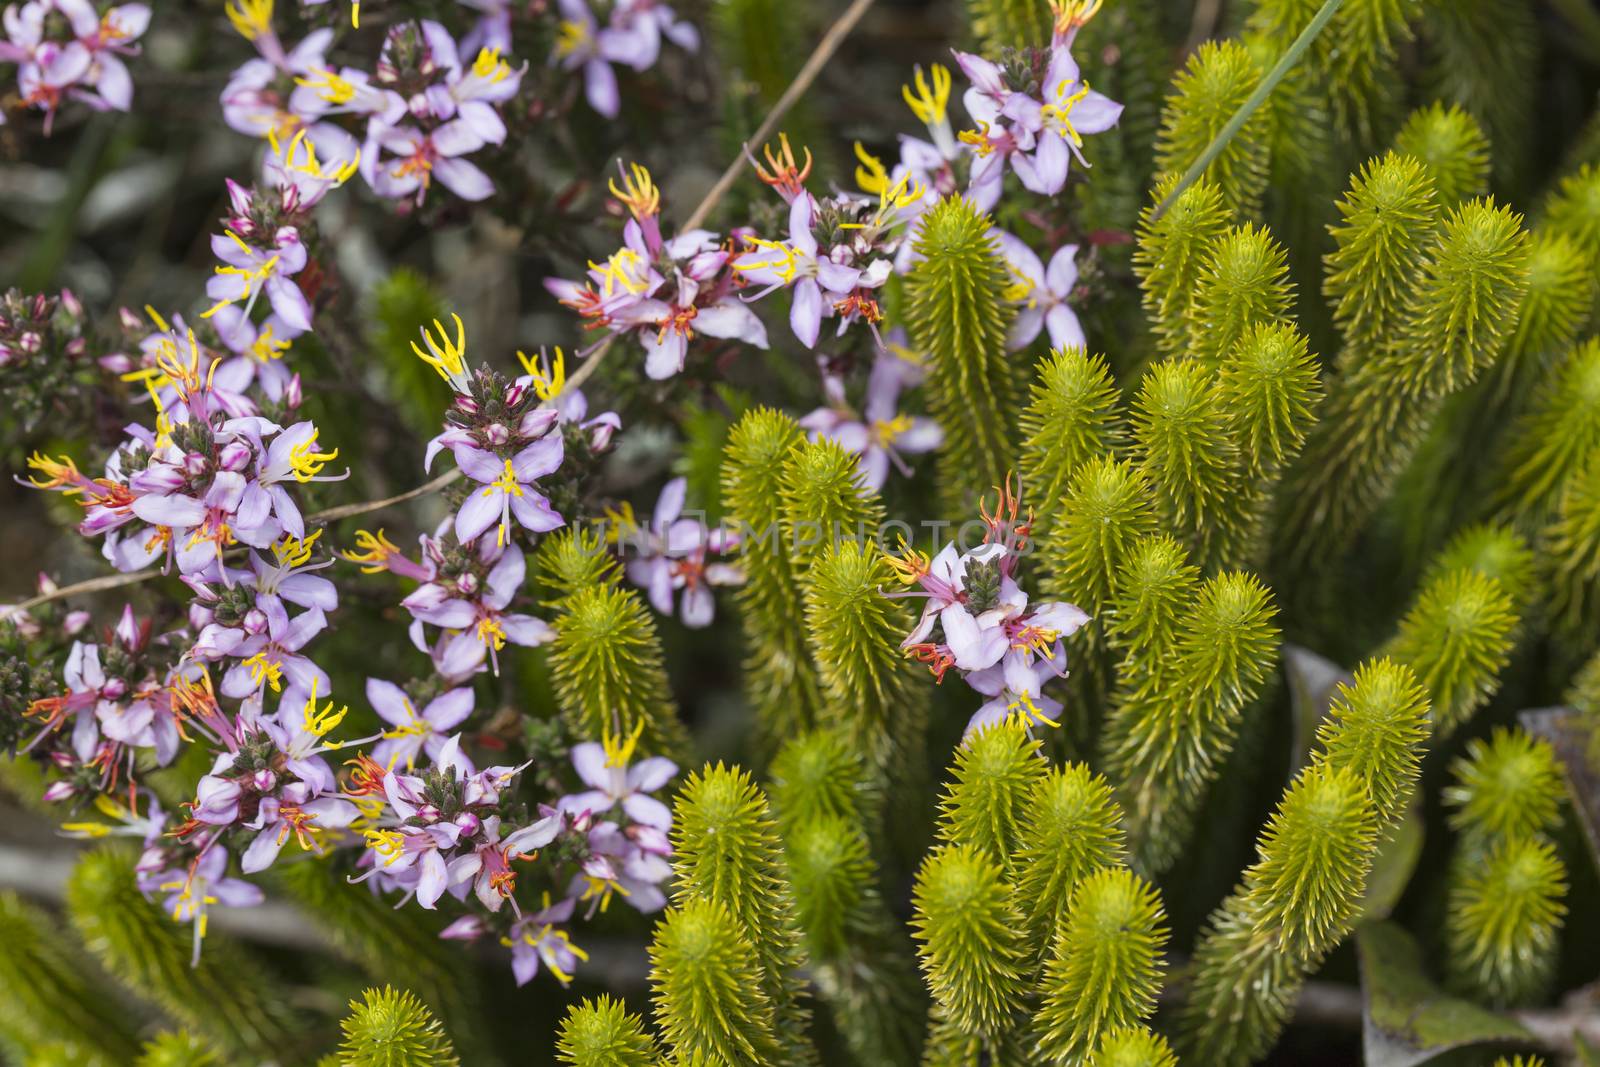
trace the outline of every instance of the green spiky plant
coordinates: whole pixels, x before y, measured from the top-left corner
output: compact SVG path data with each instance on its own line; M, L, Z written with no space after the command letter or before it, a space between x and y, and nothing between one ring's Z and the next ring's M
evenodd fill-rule
M368 989L359 1001L350 1001L351 1013L340 1023L344 1037L338 1062L354 1067L456 1067L460 1062L442 1025L422 1002L410 993L386 986L382 990Z

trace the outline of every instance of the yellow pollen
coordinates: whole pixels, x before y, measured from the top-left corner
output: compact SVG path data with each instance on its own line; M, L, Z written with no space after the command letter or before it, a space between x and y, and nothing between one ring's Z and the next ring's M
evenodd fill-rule
M423 338L428 347L427 353L413 341L411 345L414 352L422 361L431 366L448 382L465 373L464 357L466 350L464 327L459 315L451 314L456 328L456 340L451 342L442 323L436 318L433 324L437 332L437 340L427 329L423 329Z
M479 52L472 65L472 74L496 84L510 75L510 67L501 57L500 50L483 47Z
M280 257L275 254L252 268L219 265L213 269L217 276L237 276L244 284L244 291L237 296L222 299L201 314L201 318L209 318L222 308L252 296L260 283L264 282L272 273ZM248 256L258 254L233 231L227 230L227 234ZM190 330L191 347L195 343Z
M883 558L895 573L897 578L905 585L917 584L922 577L928 574L931 568L931 562L927 555L910 547L902 535L899 540L899 553L883 552Z
M888 188L888 173L882 161L869 153L858 140L854 145L855 154L860 163L855 172L855 178L860 188L867 193L882 195Z
M556 53L559 58L574 54L590 40L587 28L583 23L571 20L561 20L559 27L559 35L556 45Z
M638 529L638 524L630 502L624 501L615 508L607 507L603 510L604 517L608 520L609 527L606 537L607 542L615 544L623 537Z
M238 33L248 40L254 41L264 34L270 34L274 4L273 0L229 0L225 7L225 12L230 22Z
M388 557L399 553L400 549L385 536L384 530L380 528L375 535L367 530L357 530L355 536L359 552L344 551L339 554L346 560L365 565L361 568L363 573L371 574L378 573L386 569L385 562Z
M1059 37L1085 24L1093 18L1101 8L1103 0L1049 0L1054 16L1054 33Z
M897 414L890 420L875 420L872 426L875 439L878 445L886 448L893 444L894 440L911 429L912 424L910 418L903 414Z
M658 213L660 205L660 190L655 186L647 169L638 163L632 163L623 178L623 186L620 190L614 179L607 184L613 196L628 209L635 219L641 221Z
M264 652L260 652L242 662L244 666L249 669L252 683L258 687L265 681L276 692L280 691L283 670L281 664L268 660Z
M607 758L604 765L610 767L624 767L630 762L644 727L644 722L642 718L626 737L613 733L608 729L602 733L602 746Z
M297 539L288 535L273 543L271 547L279 567L297 568L306 564L311 558L314 545L323 533L321 528L304 539Z
M989 127L988 123L980 121L978 130L962 130L958 135L959 140L972 147L979 157L986 157L993 153L994 145L989 135Z
M326 102L337 105L348 104L356 95L356 86L330 68L314 71L310 77L295 79L295 84L316 91L318 96Z
M1014 716L1021 716L1028 725L1039 724L1047 725L1053 728L1059 728L1060 724L1046 717L1034 702L1031 694L1025 691L1007 706L1007 711Z
M385 867L392 865L402 855L404 846L403 837L397 831L376 829L363 831L364 837L369 848L379 855Z
M950 72L942 64L933 64L931 70L931 88L920 64L915 69L914 77L916 89L914 94L910 85L902 85L902 96L917 118L930 128L945 123L947 118L947 108L952 82Z
M646 287L646 272L643 259L631 249L623 248L614 253L603 266L590 261L588 266L604 278L604 294L608 297L614 294L615 288L619 286L630 294L643 293Z
M554 360L546 364L542 352L537 360L529 357L519 349L516 354L526 373L531 377L535 394L543 401L553 401L562 391L565 385L564 352L561 347L556 346Z
M26 462L27 467L41 472L47 478L43 481L30 477L28 482L36 488L47 489L82 480L82 476L71 459L65 455L57 459L52 459L35 450ZM69 495L83 492L82 488L78 487L68 491Z
M506 645L506 637L502 626L498 620L491 617L487 617L479 621L477 628L477 635L479 639L486 647L490 647L497 652Z
M72 822L61 824L60 828L65 832L79 836L98 839L110 834L111 828L104 823L92 822Z
M319 474L327 463L337 458L338 454L337 448L330 452L316 452L318 434L314 431L309 439L291 448L289 464L297 480L302 483L308 482Z
M746 240L749 245L766 250L773 254L776 258L756 263L741 264L739 270L744 271L759 270L772 270L783 283L787 284L793 280L798 268L795 249L783 242L747 235Z
M1074 145L1082 146L1082 138L1073 125L1070 116L1075 106L1088 95L1089 89L1087 82L1081 83L1079 89L1075 92L1068 94L1067 89L1073 83L1064 80L1056 89L1055 93L1058 103L1048 104L1041 108L1041 117L1047 122L1055 122L1061 127L1061 131Z
M1037 302L1035 298L1036 286L1035 282L1013 269L1012 274L1013 280L1001 290L1001 295L1009 302L1019 304L1030 307L1035 306Z
M313 678L310 695L303 709L304 725L306 731L320 738L336 728L348 712L348 706L342 707L335 711L331 700L319 711L317 707L317 679Z

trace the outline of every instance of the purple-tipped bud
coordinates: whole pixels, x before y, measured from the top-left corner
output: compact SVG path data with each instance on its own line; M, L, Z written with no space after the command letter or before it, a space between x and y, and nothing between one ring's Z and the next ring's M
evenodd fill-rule
M256 636L266 632L268 628L268 621L265 613L258 608L251 608L244 616L241 623L246 632Z
M251 779L251 784L256 791L263 794L270 793L275 787L277 782L276 775L269 769L263 768L254 772Z

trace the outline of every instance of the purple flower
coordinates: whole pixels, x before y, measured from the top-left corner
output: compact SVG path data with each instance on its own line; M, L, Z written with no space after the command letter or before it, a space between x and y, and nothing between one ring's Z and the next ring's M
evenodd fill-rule
M824 373L824 389L830 403L798 420L814 439L830 439L859 457L864 485L875 490L884 486L891 462L905 477L913 474L901 455L931 452L943 442L942 429L930 418L900 414L897 401L902 387L920 376L920 369L888 351L877 356L868 380L865 404L859 417L846 399L843 381L835 375Z
M1053 47L1050 62L1042 83L1040 100L1015 95L1010 111L1022 126L1035 134L1038 144L1031 155L1018 155L1013 161L1013 166L1024 186L1035 193L1053 196L1064 186L1072 157L1087 167L1081 152L1082 135L1104 132L1117 124L1123 106L1088 87L1080 78L1079 69L1066 46Z
M293 687L303 691L326 694L332 691L325 672L299 651L327 626L325 614L320 608L313 608L290 620L286 614L268 616L268 633L249 637L235 648L232 654L242 660L229 668L222 679L221 690L225 696L240 698L259 692L265 685L276 691L282 690L282 678L287 677Z
M581 68L583 72L586 98L592 108L607 118L614 118L621 107L616 78L606 57L601 54L597 22L586 0L557 0L561 19L556 47L551 57L551 63L569 71Z
M207 285L206 294L217 303L201 316L209 319L222 308L237 302L244 302L244 313L248 317L262 291L267 294L274 312L285 325L304 331L311 329L311 308L304 294L292 278L306 266L307 254L295 227L286 226L278 228L269 247L259 250L231 230L224 235L213 235L211 242L213 253L223 262Z
M996 229L993 233L1014 280L1005 292L1006 298L1019 308L1008 335L1008 347L1013 351L1025 348L1037 337L1042 328L1048 330L1052 349L1084 348L1086 339L1078 319L1068 302L1076 285L1078 274L1075 259L1079 245L1064 245L1053 254L1047 266L1042 264L1038 256L1014 235Z
M252 907L260 904L265 897L260 888L242 880L225 876L229 853L220 845L211 842L189 868L171 868L152 875L147 881L154 889L167 893L163 906L174 919L194 924L192 963L198 963L202 941L207 931L210 905L217 904L232 907Z
M491 196L495 188L488 176L474 164L460 158L483 147L487 141L466 118L456 118L427 133L411 127L391 127L375 120L369 140L387 156L371 148L363 155L361 169L368 182L380 196L398 200L415 194L415 204L421 205L435 176L447 188L465 200L480 201Z
M576 902L569 897L527 915L513 923L510 935L513 974L519 987L532 980L537 974L542 963L563 986L569 984L579 961L588 959L588 954L572 944L566 932L557 925L570 920Z
M619 894L640 913L650 913L665 906L666 898L659 886L672 874L672 866L665 857L663 836L658 828L636 824L625 831L613 821L598 821L588 830L590 854L568 889L568 895L581 902L590 901L589 916L608 907L612 894Z
M529 826L511 833L501 840L498 833L499 819L492 816L482 822L482 837L472 852L458 857L448 864L449 883L453 886L470 882L479 901L492 912L497 911L507 899L511 900L514 911L517 906L512 894L515 886L515 874L511 866L513 860L531 858L530 854L550 843L561 831L564 821L559 813L552 813Z
M646 590L653 606L664 615L673 615L675 591L682 590L681 607L684 625L699 629L710 624L715 611L710 586L743 584L744 576L740 568L727 564L705 562L708 552L724 553L733 547L737 539L720 529L708 530L702 519L680 518L687 488L686 478L671 479L663 488L648 529L634 528L628 540L639 555L627 564L627 575L634 584ZM631 510L623 514L621 522L631 526ZM626 535L619 529L619 538Z
M326 829L342 829L349 826L358 816L357 808L348 801L332 796L316 797L307 783L295 782L282 789L279 796L262 797L255 819L243 824L245 828L260 831L241 855L240 869L245 874L256 873L271 866L289 837L293 836L306 852L320 852L315 835Z
M373 708L393 728L384 732L383 739L372 751L372 758L387 768L402 763L408 771L414 768L418 754L425 751L430 760L436 760L448 737L448 732L465 720L474 708L474 693L470 687L451 689L429 702L419 715L404 691L393 683L369 677L366 688L367 699Z
M659 55L661 37L665 36L687 51L697 51L699 43L698 31L692 24L678 21L672 9L658 0L618 0L611 12L609 27L600 34L600 49L609 60L627 65L638 71L644 71L654 65Z
M449 680L460 680L479 670L486 656L498 674L497 652L508 642L532 648L548 641L555 635L547 623L528 615L504 611L521 587L526 572L523 552L513 547L503 552L489 572L477 602L458 597L437 602L422 594L431 587L425 584L404 601L413 614L412 638L419 649L434 656L436 669ZM438 650L429 650L422 638L422 626L426 623L446 630Z
M832 305L856 288L861 278L861 270L819 255L819 248L813 233L817 207L812 197L803 194L795 197L790 205L788 242L772 241L751 237L746 240L756 248L736 258L733 266L751 281L768 287L750 299L757 299L778 288L790 288L792 292L790 323L795 336L809 348L815 346L824 314L832 311Z
M242 393L253 384L258 384L266 398L275 403L282 402L293 376L282 359L289 352L292 341L304 332L288 325L274 312L258 325L236 304L228 304L218 309L211 319L224 345L236 355L221 362L213 377L214 387L235 393Z
M677 771L676 764L662 757L647 758L630 767L628 762L638 735L637 731L620 750L608 752L606 746L591 741L574 746L571 753L573 765L582 781L591 788L586 791L562 797L558 803L559 809L577 817L585 812L595 815L606 812L619 805L632 821L666 831L671 827L671 813L665 804L648 795L664 786Z
M518 524L535 533L548 532L565 524L562 516L551 508L548 500L533 484L537 479L552 473L560 467L565 451L560 433L547 433L507 459L463 442L452 449L458 464L466 475L484 488L474 488L463 502L455 520L456 537L462 544L469 544L498 522L496 544L502 546L509 542L511 520L514 516Z

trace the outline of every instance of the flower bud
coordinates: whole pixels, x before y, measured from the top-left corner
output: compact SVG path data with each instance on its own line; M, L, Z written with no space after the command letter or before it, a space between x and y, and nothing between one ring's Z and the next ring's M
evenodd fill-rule
M463 837L470 837L476 834L481 827L481 821L476 815L469 811L463 811L454 819L454 823L460 830Z
M251 778L251 783L254 789L262 794L269 793L276 787L276 775L269 769L263 768L254 772Z
M209 464L208 458L198 452L192 452L185 455L183 462L183 468L190 477L198 478L203 476L207 471Z
M494 423L485 428L483 432L486 443L492 447L504 446L510 438L510 432L504 424Z
M127 684L122 678L111 678L100 688L100 695L106 699L115 700L127 693Z
M251 608L243 617L241 625L246 632L252 635L258 635L264 633L268 628L268 621L265 613L258 608Z
M243 442L235 441L227 445L220 451L218 462L222 470L235 472L245 469L253 455L251 448Z
M70 798L76 791L76 787L70 781L57 781L50 784L43 793L43 799L49 803L57 803Z

